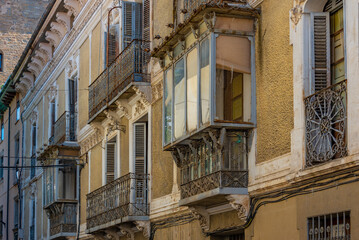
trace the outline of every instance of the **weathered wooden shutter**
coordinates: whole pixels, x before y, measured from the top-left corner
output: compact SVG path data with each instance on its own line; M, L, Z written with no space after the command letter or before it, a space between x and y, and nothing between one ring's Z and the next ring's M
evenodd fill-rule
M106 166L106 183L108 183L114 180L115 161L115 143L107 143L106 154L107 154L106 159L107 157Z
M330 34L329 17L329 13L325 12L320 13L311 13L311 38L312 53L311 51L312 63L311 69L312 71L311 75L312 83L312 88L314 92L318 91L329 86L331 81L330 68Z
M108 40L109 47L108 48L109 59L108 64L111 64L116 58L119 54L119 24L115 24L111 26L110 27L110 32L108 36L109 37Z
M127 2L123 1L122 12L122 49L124 49L130 44L133 39L141 39L142 37L142 3L132 2Z
M145 123L137 123L135 124L134 125L134 133L135 153L134 151L135 159L135 173L137 177L136 178L136 198L144 198L145 196L145 187L146 182L144 176L147 172L146 167L147 169L146 162L146 127Z

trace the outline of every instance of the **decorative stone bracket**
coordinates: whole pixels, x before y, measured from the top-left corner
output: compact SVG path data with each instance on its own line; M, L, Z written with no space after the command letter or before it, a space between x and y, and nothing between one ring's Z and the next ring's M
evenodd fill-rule
M205 207L201 206L193 206L195 207L190 207L189 209L192 213L194 218L198 220L199 220L200 224L201 227L203 232L208 232L210 229L210 216L208 212Z
M249 211L249 195L230 195L226 197L230 204L232 208L236 210L238 213L238 218L241 220L245 222L247 218Z
M138 230L143 232L143 236L147 239L151 238L150 237L151 229L150 221L136 221L135 223Z

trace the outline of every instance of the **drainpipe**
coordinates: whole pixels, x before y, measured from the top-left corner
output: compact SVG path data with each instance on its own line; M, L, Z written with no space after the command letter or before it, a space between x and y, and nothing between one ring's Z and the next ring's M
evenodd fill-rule
M10 181L10 168L8 168L7 175L7 208L6 225L6 240L9 240L9 204L9 199ZM8 161L7 165L10 166L10 130L11 124L10 126L11 120L10 122L11 116L11 108L9 105L8 110L9 110L8 125Z

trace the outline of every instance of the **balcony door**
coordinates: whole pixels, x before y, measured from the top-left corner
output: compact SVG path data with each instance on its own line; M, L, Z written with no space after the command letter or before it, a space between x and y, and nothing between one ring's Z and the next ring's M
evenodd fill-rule
M134 123L134 160L135 182L136 191L135 194L135 203L139 204L138 209L146 206L143 204L147 204L147 180L146 182L147 176L147 128L146 123Z
M68 123L70 123L66 126L68 126L69 140L72 141L77 140L75 139L76 129L76 120L77 100L77 80L76 78L74 79L70 79L68 80L69 92L69 109L68 107L69 113L69 119L67 119Z

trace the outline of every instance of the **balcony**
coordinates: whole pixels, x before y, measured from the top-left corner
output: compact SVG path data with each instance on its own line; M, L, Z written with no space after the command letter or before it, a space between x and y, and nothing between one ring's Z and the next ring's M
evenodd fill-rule
M139 85L150 82L150 76L149 76L146 63L150 60L150 55L147 50L149 47L149 43L141 40L133 40L119 55L98 77L89 87L89 116L90 122L100 115L102 111L113 104L115 100L121 96L121 98L129 98L135 93L131 86L134 85Z
M147 199L148 194L147 189L149 176L146 174L141 174L129 173L88 194L87 197L87 233L92 233L112 227L116 226L117 224L135 221L148 220L149 210L149 205Z
M62 239L65 237L75 237L77 230L77 200L64 200L62 201L58 201L52 204L51 207L45 208L49 218L50 222L50 239Z
M172 154L181 170L181 187L180 185L181 196L180 205L200 205L209 206L222 203L226 201L225 196L232 194L247 194L248 179L247 156L247 137L245 132L235 131L228 131L224 128L220 131L216 131L212 130L206 134L202 133L202 139L194 140L188 144L177 148Z
M59 145L66 141L76 141L76 127L77 123L76 122L76 114L68 111L65 111L58 119L55 124L53 142L53 144L58 145Z
M334 159L343 157L347 155L346 136L347 96L347 89L346 80L345 80L317 92L309 96L304 99L305 106L306 128L306 165L311 166L329 161Z

